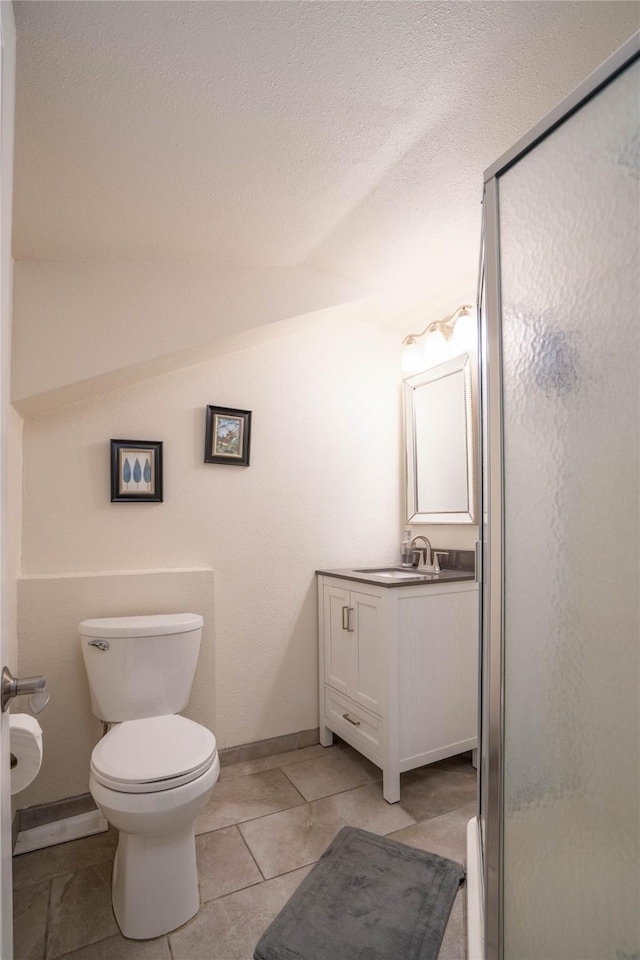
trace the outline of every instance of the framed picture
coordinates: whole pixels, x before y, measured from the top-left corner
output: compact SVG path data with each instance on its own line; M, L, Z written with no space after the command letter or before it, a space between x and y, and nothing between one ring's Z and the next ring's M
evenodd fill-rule
M249 466L251 415L251 411L208 405L206 413L206 426L204 463L213 463L244 466Z
M111 439L111 502L163 502L162 477L162 442Z

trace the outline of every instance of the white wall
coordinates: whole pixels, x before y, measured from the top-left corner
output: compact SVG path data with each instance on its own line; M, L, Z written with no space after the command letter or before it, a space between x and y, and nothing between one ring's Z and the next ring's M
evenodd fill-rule
M8 662L14 674L18 669L17 612L17 580L21 567L22 501L22 439L23 421L10 404L7 409L7 498L8 508L6 521L6 551L7 573L6 590L4 594L6 634L8 645Z
M9 411L9 392L11 328L12 220L15 83L15 23L12 3L2 2L0 6L0 94L1 98L0 117L0 653L3 666L16 667L16 648L12 632L15 616L15 569L13 562L15 555L9 542L16 528L10 519L12 505L10 501L13 473L9 460L12 454L15 424ZM9 842L14 810L9 791L7 758L10 751L9 721L5 713L0 724L0 754L2 758L4 775L0 783L0 954L4 957L13 956L11 857Z
M346 279L304 267L228 267L197 263L59 262L26 260L16 262L14 280L14 319L11 400L20 401L82 381L197 347L259 327L357 299L362 295L359 285Z
M215 570L215 730L220 748L311 728L317 725L317 649L315 569L396 561L401 520L399 331L378 322L374 306L354 307L349 321L340 310L337 322L167 374L24 421L24 481L23 574L40 582L44 575L207 567ZM110 504L109 438L164 440L165 503L159 504ZM253 410L251 464L248 468L203 464L205 408L208 403ZM58 639L45 637L50 590L31 589L22 595L21 660L44 672L60 653ZM71 672L64 699L78 702L70 717L93 728L83 677ZM60 796L61 782L43 780L38 787L39 802ZM86 776L86 757L78 750L73 792L80 792L78 776ZM69 611L71 624L89 615L81 608ZM39 623L41 634L37 639L24 626ZM161 592L155 599L173 607L172 598Z

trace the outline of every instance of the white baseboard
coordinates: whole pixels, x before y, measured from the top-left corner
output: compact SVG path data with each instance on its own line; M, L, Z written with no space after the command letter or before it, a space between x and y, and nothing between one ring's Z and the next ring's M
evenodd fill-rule
M51 822L19 832L14 851L14 856L72 840L108 831L108 823L98 809L67 818Z

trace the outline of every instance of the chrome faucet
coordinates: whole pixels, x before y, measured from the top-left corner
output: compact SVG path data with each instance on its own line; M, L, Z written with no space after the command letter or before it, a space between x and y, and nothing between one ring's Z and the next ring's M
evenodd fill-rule
M418 559L422 555L423 563L419 566L431 566L432 560L432 549L431 544L427 537L423 535L418 535L411 540L410 547L414 553L418 555ZM415 544L420 540L424 541L425 546L422 548L415 547Z
M410 544L412 555L416 555L418 559L417 567L437 574L441 573L440 556L448 556L448 551L433 549L430 542L426 536L422 535L415 536ZM415 547L416 542L420 540L424 541L424 548L419 547ZM424 562L419 562L421 556Z

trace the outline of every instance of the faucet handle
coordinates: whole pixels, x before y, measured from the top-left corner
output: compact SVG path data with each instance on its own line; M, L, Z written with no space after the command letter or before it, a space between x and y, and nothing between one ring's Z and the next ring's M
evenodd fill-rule
M432 553L434 572L437 573L443 572L441 570L439 559L442 556L448 556L450 551L445 551L434 549Z

